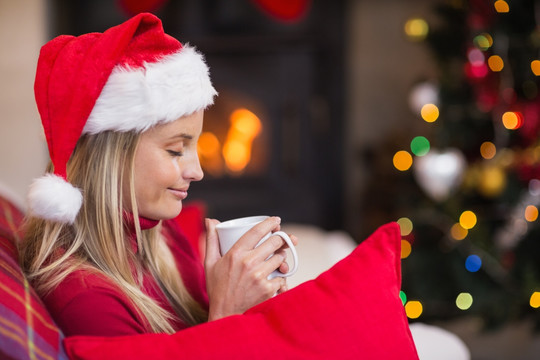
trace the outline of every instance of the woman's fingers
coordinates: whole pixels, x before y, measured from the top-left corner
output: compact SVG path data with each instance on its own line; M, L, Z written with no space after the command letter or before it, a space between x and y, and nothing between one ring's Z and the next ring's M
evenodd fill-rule
M206 243L205 262L207 266L211 266L221 257L220 252L219 242L218 235L216 229L216 225L219 224L219 221L214 219L205 219L206 231Z
M249 230L237 241L233 247L239 247L251 250L254 249L261 239L265 237L267 234L276 231L279 227L282 220L278 217L270 217L259 223Z

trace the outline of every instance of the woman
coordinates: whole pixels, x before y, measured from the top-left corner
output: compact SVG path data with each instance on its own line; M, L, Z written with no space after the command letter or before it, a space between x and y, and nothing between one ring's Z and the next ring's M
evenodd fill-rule
M29 192L29 215L20 254L22 267L55 319L66 335L124 335L153 332L171 333L202 322L240 313L286 289L285 278L266 279L273 270L287 271L282 240L278 236L253 249L265 233L279 229L279 218L273 217L253 228L224 257L220 256L214 220L207 220L207 247L204 271L173 219L180 213L191 182L201 180L203 176L197 154L197 141L202 130L204 109L213 103L216 92L210 82L207 66L199 53L164 33L160 20L150 14L141 14L102 33L86 34L78 37L60 36L43 46L38 62L35 85L36 100L47 139L51 161L49 174L34 181ZM265 260L276 251L277 255Z

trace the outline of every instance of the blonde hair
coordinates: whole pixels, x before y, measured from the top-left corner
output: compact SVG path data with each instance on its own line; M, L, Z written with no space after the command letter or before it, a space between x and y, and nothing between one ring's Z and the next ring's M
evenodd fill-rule
M161 225L144 231L140 227L134 188L134 156L141 135L135 132L120 132L107 131L93 135L85 135L81 137L67 167L68 179L72 184L82 189L84 198L83 205L73 225L57 223L29 216L25 223L25 236L20 249L20 264L38 293L43 296L52 290L69 274L81 268L99 273L108 278L124 292L147 321L151 331L170 333L175 332L171 322L175 318L141 290L143 270L149 271L165 294L177 317L190 326L206 321L208 314L193 298L185 287L173 257L161 232ZM135 224L138 252L133 252L124 229L123 212L123 186L128 186Z

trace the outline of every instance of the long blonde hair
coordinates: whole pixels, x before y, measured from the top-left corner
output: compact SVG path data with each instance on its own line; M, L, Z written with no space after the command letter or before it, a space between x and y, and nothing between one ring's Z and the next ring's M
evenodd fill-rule
M185 287L172 255L161 233L161 225L148 230L141 230L134 190L134 156L140 137L139 133L107 131L93 135L85 135L81 137L67 167L68 181L83 190L83 205L73 225L62 224L28 216L25 223L25 236L20 249L20 264L38 293L43 296L52 290L71 272L83 268L103 274L119 287L131 300L140 313L147 321L151 331L170 333L175 332L171 322L174 318L141 290L142 276L144 270L150 271L165 294L179 319L190 326L206 321L208 314L192 297ZM135 252L131 249L124 227L123 214L123 184L129 184L130 196L135 223L137 242L139 251Z

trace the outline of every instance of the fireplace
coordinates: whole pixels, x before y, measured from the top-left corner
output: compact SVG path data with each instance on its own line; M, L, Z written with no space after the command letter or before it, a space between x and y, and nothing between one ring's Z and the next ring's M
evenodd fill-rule
M175 1L171 0L155 13L162 19L166 31L183 41L188 41L203 52L210 67L213 84L219 93L214 106L205 113L205 124L199 145L201 162L206 175L202 181L191 186L189 200L204 201L209 216L224 220L239 216L264 214L281 216L284 221L316 224L326 229L343 228L343 118L344 78L343 73L344 1L313 2L306 15L297 21L288 23L276 20L263 13L251 0L197 0ZM61 33L78 34L93 31L101 31L126 19L127 15L111 0L50 0L51 37Z

